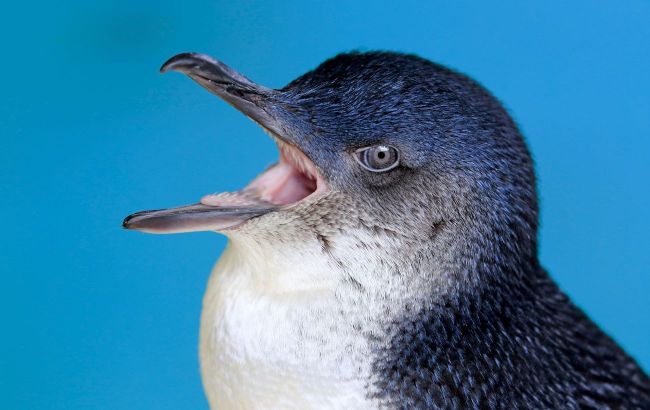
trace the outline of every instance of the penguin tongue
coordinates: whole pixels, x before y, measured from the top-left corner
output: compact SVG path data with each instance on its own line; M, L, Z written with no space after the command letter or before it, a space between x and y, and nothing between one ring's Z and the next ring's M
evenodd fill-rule
M203 197L198 204L168 209L138 212L127 217L123 223L123 228L152 233L174 233L198 231L219 231L235 227L253 218L289 207L311 195L325 190L325 184L311 161L296 148L280 143L280 161L265 171L240 191L211 194Z

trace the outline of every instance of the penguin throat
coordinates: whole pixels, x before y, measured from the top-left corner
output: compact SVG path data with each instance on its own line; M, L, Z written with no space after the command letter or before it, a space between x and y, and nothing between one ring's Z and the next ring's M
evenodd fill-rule
M230 206L269 205L284 207L294 205L311 196L321 194L327 190L327 186L313 162L297 148L274 137L279 150L279 161L270 167L252 181L241 191L212 194L205 196L200 200L203 205L226 207Z

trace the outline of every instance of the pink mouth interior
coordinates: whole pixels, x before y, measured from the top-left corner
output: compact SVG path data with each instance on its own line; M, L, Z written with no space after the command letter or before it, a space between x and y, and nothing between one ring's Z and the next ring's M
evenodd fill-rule
M309 158L296 148L276 139L280 152L280 160L256 178L243 189L236 192L227 192L208 195L201 199L202 204L218 207L230 207L275 206L289 206L297 203L312 195L322 192L327 189L324 181L319 175L315 166Z

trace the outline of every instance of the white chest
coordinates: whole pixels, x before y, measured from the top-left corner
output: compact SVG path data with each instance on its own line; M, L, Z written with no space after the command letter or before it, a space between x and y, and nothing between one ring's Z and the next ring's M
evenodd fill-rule
M213 272L204 299L200 336L200 355L202 379L212 409L294 409L377 408L366 396L369 370L365 359L369 352L365 343L350 327L352 322L340 305L340 297L326 287L301 287L301 278L308 278L315 270L329 268L319 265L319 259L309 260L301 257L302 263L274 263L272 255L251 260L250 256L246 258L234 246L229 245ZM268 282L269 276L278 279Z

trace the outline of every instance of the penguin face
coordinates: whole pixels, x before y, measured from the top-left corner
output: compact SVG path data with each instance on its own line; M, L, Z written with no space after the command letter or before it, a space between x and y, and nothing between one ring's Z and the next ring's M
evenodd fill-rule
M311 230L333 234L359 229L371 232L390 232L405 248L416 242L433 238L442 227L481 233L508 228L522 238L524 245L534 247L537 219L537 206L532 162L522 138L501 105L486 91L467 77L415 56L379 52L341 54L277 91L254 83L220 62L200 54L180 54L164 64L161 71L180 71L225 100L262 126L278 142L280 161L239 192L205 196L197 205L167 210L136 213L125 220L124 227L156 233L180 232L197 230L238 231L245 233L271 232L277 237L282 231Z

